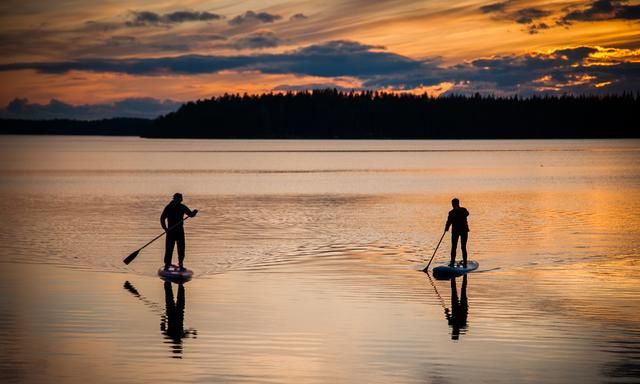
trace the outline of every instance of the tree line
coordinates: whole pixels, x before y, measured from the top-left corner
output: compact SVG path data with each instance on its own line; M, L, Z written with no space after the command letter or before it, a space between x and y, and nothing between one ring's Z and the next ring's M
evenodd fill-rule
M0 119L0 134L43 135L89 135L112 136L142 136L148 133L153 121L148 119L130 118L112 118L112 119L90 120L92 121L64 119L40 120L10 119Z
M419 95L368 91L362 92L345 92L333 89L311 91L249 95L227 95L186 103L177 111L158 118L146 133L146 137L234 138L291 139L459 139L520 138L609 138L638 137L637 114L640 109L640 95L628 94L604 96L534 96L530 97L458 96L434 97Z
M63 120L0 120L0 133L11 134L132 135L153 138L315 139L501 139L552 138L617 138L640 137L636 119L640 110L640 94L629 93L605 96L565 96L500 97L475 95L471 96L453 95L444 97L371 91L347 92L334 89L253 95L227 94L184 104L176 111L153 120L120 118L91 121Z

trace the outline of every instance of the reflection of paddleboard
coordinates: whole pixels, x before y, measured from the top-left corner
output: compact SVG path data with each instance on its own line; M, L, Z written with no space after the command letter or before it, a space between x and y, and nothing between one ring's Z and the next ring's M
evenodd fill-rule
M193 271L185 268L182 272L178 266L172 264L166 271L164 268L164 266L159 269L158 274L162 279L170 281L179 282L183 282L187 281L191 279L193 275Z
M438 266L433 268L433 276L437 278L441 277L443 278L459 276L475 270L478 268L479 264L477 261L468 260L466 268L459 264L452 267L448 265L444 265Z

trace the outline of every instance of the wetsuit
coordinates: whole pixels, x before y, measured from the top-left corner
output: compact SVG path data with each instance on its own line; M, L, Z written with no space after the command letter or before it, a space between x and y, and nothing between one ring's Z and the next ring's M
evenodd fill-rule
M462 207L458 207L453 209L449 212L445 230L446 232L451 225L452 229L451 261L451 265L455 263L457 243L460 237L461 242L461 247L464 265L466 266L467 262L467 251L466 247L469 229L467 219L469 213L467 209Z
M166 268L171 265L172 257L174 246L177 242L179 266L183 266L183 262L185 255L185 237L183 223L183 218L185 214L190 217L192 217L196 214L183 204L172 200L164 209L161 216L161 222L164 223L167 219L167 228L173 228L166 234L166 242L164 262Z

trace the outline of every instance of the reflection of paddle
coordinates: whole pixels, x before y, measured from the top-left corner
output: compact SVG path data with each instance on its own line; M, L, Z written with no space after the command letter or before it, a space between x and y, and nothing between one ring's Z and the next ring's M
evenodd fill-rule
M440 303L445 312L445 313L449 313L449 309L447 308L444 300L440 294L439 293L437 288L430 275L428 273L427 276L431 284L434 289L437 296L440 301Z
M439 241L429 262L425 268L423 270L424 272L428 272L428 269L443 239L446 233L446 231L444 231L442 236Z
M163 314L163 309L159 304L155 302L150 300L141 294L139 292L128 280L124 284L124 288L131 293L140 300L147 306L156 313L162 316Z
M130 263L135 259L140 251L168 232L170 231L177 226L181 224L189 218L189 216L187 216L181 221L175 224L170 227L164 232L160 234L140 248L132 253L123 260L124 263L128 265Z

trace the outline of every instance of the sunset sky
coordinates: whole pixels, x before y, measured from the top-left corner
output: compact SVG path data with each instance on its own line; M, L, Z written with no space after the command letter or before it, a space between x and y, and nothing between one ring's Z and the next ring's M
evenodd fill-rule
M562 1L512 0L497 2L437 0L331 1L150 1L4 0L0 5L0 69L2 117L63 117L154 116L175 109L180 102L229 93L250 93L332 87L343 89L369 89L440 94L480 92L501 95L548 93L606 94L640 90L640 1Z

